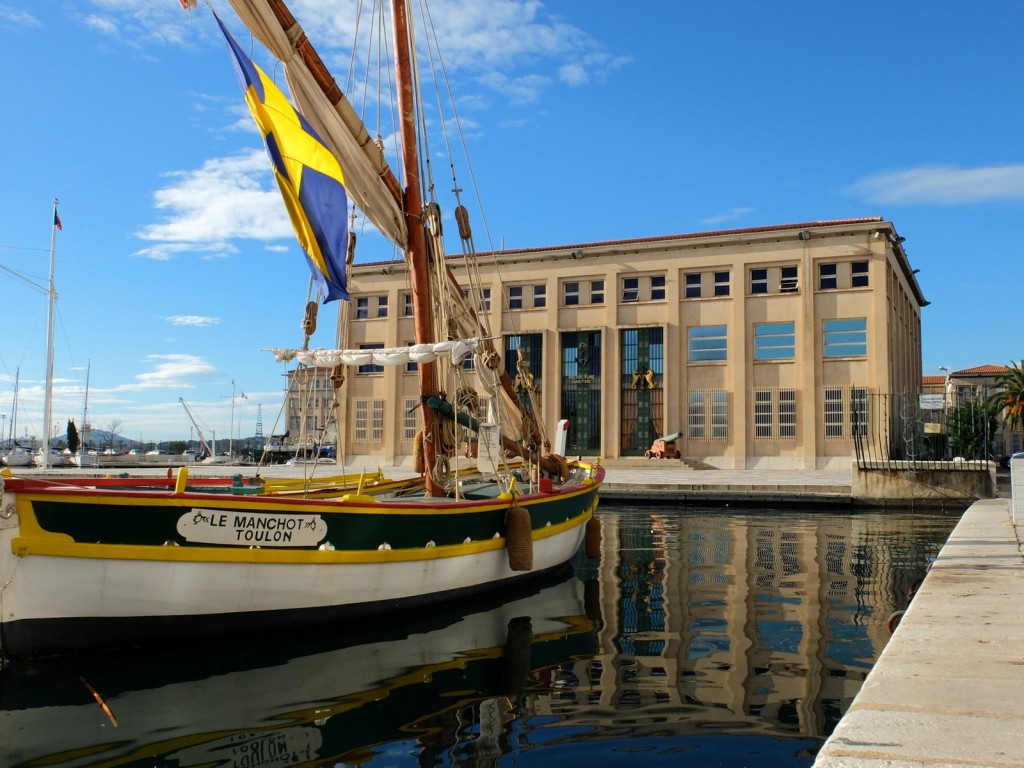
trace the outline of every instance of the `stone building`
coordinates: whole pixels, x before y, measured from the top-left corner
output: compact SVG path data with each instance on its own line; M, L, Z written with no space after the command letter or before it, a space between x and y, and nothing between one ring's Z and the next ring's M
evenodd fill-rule
M674 447L680 456L723 468L846 468L853 455L854 438L873 419L872 394L921 392L921 310L927 303L893 224L880 218L861 218L496 252L478 257L482 276L481 309L488 309L508 367L520 347L529 361L548 424L565 417L569 422L567 456L643 457L658 437L675 436ZM370 365L350 370L339 394L339 451L349 463L400 464L409 460L417 427L418 392L415 365L385 369ZM393 347L412 343L411 293L404 261L355 265L349 277L353 303L339 322L339 336L349 348ZM448 258L455 277L465 277L466 265L460 256Z

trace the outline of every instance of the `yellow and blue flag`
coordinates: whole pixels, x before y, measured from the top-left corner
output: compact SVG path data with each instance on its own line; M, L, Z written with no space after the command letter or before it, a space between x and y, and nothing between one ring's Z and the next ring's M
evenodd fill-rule
M347 226L347 197L341 165L302 115L297 112L281 91L241 49L218 17L217 21L226 39L235 61L247 104L263 136L286 207L298 240L304 251L323 302L349 298L345 262L348 237Z

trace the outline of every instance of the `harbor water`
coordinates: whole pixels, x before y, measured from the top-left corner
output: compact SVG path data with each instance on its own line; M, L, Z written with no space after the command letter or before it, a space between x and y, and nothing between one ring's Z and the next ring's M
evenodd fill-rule
M601 504L602 554L598 561L578 557L572 569L523 587L425 610L298 632L227 638L162 648L10 663L0 675L0 766L102 766L274 768L289 766L411 766L612 765L808 766L852 700L887 640L892 626L960 516L956 512L897 510L859 512L707 509Z

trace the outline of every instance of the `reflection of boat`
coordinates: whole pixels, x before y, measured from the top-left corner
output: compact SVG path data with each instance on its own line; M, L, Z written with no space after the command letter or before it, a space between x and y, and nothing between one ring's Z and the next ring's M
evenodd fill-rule
M346 297L347 192L406 254L412 276L416 344L395 350L308 350L316 302L307 307L306 342L299 350L276 350L278 357L331 368L352 365L417 364L421 392L422 476L400 487L369 483L334 497L252 493L253 486L229 494L189 489L186 468L173 488L114 487L85 480L53 483L30 477L7 479L0 519L0 643L9 656L145 641L376 613L450 599L537 576L566 564L583 542L605 469L549 453L527 390L510 393L511 383L474 301L469 305L444 263L438 206L424 202L418 170L416 104L403 102L405 189L383 182L394 177L361 124L350 125L349 106L331 80L322 91L314 82L323 66L280 0L233 0L242 22L285 63L293 90L310 123L297 114L221 25L246 89L246 98L266 138L288 211L308 257L319 294L326 301ZM404 0L395 0L393 25L404 52L396 58L401 100L412 95L412 48ZM479 473L460 469L460 429L478 432ZM472 353L478 362L470 379L464 361ZM491 403L484 418L476 385ZM289 39L302 49L302 57L287 49Z
M544 689L548 669L592 654L595 649L594 622L585 616L580 580L563 575L530 587L521 586L452 608L415 613L402 622L372 622L361 627L326 625L314 633L293 632L246 638L244 643L220 639L197 646L42 661L13 661L0 684L0 736L6 764L79 766L172 765L181 767L223 765L274 766L364 763L376 746L416 737L422 750L440 747L444 734L431 724L492 698ZM110 710L109 718L86 686L90 687Z

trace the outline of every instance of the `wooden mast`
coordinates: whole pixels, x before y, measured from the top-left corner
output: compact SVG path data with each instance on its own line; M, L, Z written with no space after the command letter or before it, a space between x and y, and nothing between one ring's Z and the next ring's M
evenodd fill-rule
M410 266L415 337L417 343L431 343L435 341L432 326L429 267L425 234L423 229L416 119L416 108L413 78L411 32L405 0L392 0L392 8L398 106L402 146L402 158L405 180L404 207L408 237L407 244L407 260ZM433 426L436 416L426 404L428 398L437 395L433 363L420 362L418 368L423 426L423 442L426 491L428 496L438 495L438 491L431 476L437 454Z

